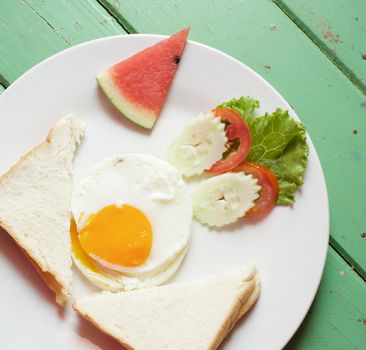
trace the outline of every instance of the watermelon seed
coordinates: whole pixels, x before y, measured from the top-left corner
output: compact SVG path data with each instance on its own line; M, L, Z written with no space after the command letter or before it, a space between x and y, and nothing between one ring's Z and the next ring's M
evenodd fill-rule
M174 59L176 64L180 64L179 63L181 59L181 56L175 56Z

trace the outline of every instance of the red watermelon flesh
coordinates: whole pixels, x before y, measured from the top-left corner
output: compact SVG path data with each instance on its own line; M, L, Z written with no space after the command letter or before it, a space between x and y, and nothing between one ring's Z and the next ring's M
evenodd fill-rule
M109 69L97 77L98 82L101 87L110 100L121 113L132 121L141 126L150 129L154 126L163 106L176 71L185 47L187 37L189 32L189 27L159 42L153 46L149 47L138 53L122 61Z

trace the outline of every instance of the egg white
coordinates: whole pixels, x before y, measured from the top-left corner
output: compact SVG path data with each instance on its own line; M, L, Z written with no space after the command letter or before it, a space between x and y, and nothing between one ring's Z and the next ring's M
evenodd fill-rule
M192 207L190 195L179 173L173 166L162 160L149 155L128 153L106 159L93 168L79 184L74 189L71 207L78 231L82 230L89 216L96 213L103 208L113 204L118 206L126 204L136 207L146 215L152 227L153 235L153 241L151 251L149 256L143 265L135 267L127 267L110 265L104 261L96 266L103 273L97 273L89 269L74 257L75 264L92 283L103 289L116 290L128 290L161 284L175 273L181 264L188 249L191 234L192 214Z
M120 291L127 291L156 286L165 282L174 275L181 265L188 250L188 245L179 255L160 270L154 274L148 275L150 276L140 277L129 276L110 270L106 270L99 266L101 273L90 270L77 259L73 253L73 257L75 264L85 277L94 285L101 289L115 292Z

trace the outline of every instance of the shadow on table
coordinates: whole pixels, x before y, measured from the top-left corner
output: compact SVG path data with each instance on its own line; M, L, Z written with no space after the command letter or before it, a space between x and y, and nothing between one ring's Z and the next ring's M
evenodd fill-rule
M49 289L36 270L32 265L15 241L11 237L6 231L0 228L0 255L10 262L11 265L16 269L19 276L32 288L38 293L39 293L40 297L53 307L57 308L58 313L61 318L65 317L64 316L64 308L56 304L55 300L55 296L54 292Z
M82 337L88 340L101 349L116 350L128 350L121 345L121 344L111 337L105 334L88 321L84 319L79 316L79 322L77 328L77 333Z
M304 339L304 335L306 332L307 326L311 318L311 307L310 309L306 316L304 320L295 334L284 348L284 350L295 350L299 348L300 348L300 343L303 343Z

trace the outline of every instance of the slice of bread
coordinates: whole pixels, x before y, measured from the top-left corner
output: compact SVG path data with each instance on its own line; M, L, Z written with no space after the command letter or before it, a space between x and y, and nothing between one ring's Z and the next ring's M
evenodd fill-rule
M83 129L81 122L70 115L59 120L49 134L46 140L20 159L9 171L0 178L0 224L13 238L36 268L46 283L56 294L56 302L64 306L71 294L72 266L70 236L70 210L72 178L72 163L75 151L82 137Z
M217 348L233 327L240 317L246 313L259 297L260 287L258 275L254 266L248 266L219 273L202 279L121 293L104 292L82 298L73 302L73 308L81 315L87 319L104 332L115 338L128 349L139 350L212 350Z

